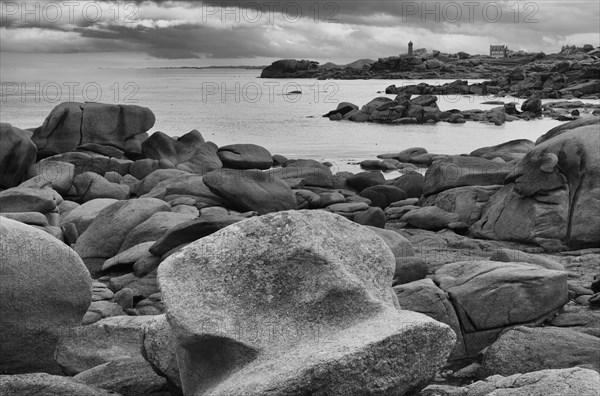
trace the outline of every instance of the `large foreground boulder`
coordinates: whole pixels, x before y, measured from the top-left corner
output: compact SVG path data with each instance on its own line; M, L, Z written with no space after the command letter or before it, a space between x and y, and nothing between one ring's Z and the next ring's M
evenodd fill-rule
M454 344L455 336L449 327L417 313L399 310L396 298L390 286L394 269L394 256L381 238L369 230L337 215L321 211L287 211L247 219L189 245L163 262L159 268L159 279L168 320L177 338L177 359L184 393L198 395L322 394L335 395L362 394L405 394L417 391L426 385L446 359Z
M96 103L65 102L60 104L53 109L41 126L34 131L32 139L41 155L46 156L62 153L70 151L83 144L91 143L112 146L127 152L141 153L141 142L135 137L144 133L154 126L155 116L149 108L133 105L123 105Z
M1 253L0 271L0 373L23 373L41 371L53 374L61 373L60 368L54 360L54 352L59 336L80 323L91 302L92 294L92 282L88 271L76 253L64 244L43 231L0 216Z
M516 167L507 177L505 186L493 196L484 210L480 220L471 227L473 235L484 238L534 243L551 250L600 246L600 223L597 218L600 211L600 137L597 125L590 125L564 131L537 145L518 163Z
M37 153L37 149L31 140L28 132L15 127L7 123L0 123L0 189L8 188L17 186L23 181L27 173L28 168L35 163Z

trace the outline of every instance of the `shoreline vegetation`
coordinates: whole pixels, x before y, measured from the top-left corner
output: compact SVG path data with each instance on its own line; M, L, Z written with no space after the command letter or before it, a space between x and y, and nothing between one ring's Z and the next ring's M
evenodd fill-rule
M393 71L395 76L440 74L446 64L476 69L468 72L482 76L500 68L509 85L455 83L439 87L422 84L390 89L397 98L377 98L362 108L343 102L327 117L340 121L350 114L377 122L444 120L434 95L451 90L476 95L499 86L498 96L510 93L528 95L519 113L511 104L498 104L494 117L529 118L551 113L555 106L542 107L540 98L556 94L569 121L541 134L535 142L523 138L457 155L430 153L425 147L388 147L374 159L361 162L361 172L333 172L331 164L300 158L287 158L248 141L219 147L196 129L176 138L161 132L148 133L157 119L150 108L135 105L67 102L55 107L39 127L28 130L0 123L0 220L2 263L0 270L1 335L0 390L2 394L98 395L118 394L135 396L324 394L339 395L386 394L429 396L503 393L593 396L600 385L600 272L600 114L596 107L564 99L598 99L599 58L576 48L558 56L536 56L516 69L501 63L470 65L477 60L461 55L449 62L441 53L419 61L420 71ZM276 62L275 69L307 77L376 75L372 65L412 65L409 58L399 57L364 65L359 71L320 71L299 61ZM399 171L401 176L386 181L387 171Z

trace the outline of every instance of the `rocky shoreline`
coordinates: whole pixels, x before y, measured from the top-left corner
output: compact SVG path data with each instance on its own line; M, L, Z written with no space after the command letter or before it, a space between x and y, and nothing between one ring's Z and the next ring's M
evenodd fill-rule
M387 97L377 97L360 108L353 103L345 102L338 104L337 108L323 115L333 121L371 122L400 125L413 124L434 124L441 121L454 124L460 124L470 121L489 123L499 126L507 122L523 120L527 121L546 117L561 121L572 121L600 115L600 104L584 103L580 101L560 101L543 104L539 96L533 96L522 103L520 112L514 102L506 103L499 101L488 101L481 104L494 104L499 106L486 110L475 109L462 111L457 109L441 111L437 104L439 97L426 93L411 99L413 91L430 92L429 89L413 89L414 87L423 88L430 88L425 83L425 87L409 86L397 90L394 86L394 90L399 92L394 99Z
M466 80L483 79L488 81L469 85L459 82L418 92L409 92L413 94L467 94L509 96L528 98L535 95L541 98L564 99L578 98L587 99L598 99L600 95L600 51L590 46L585 48L568 48L557 54L530 54L498 59L480 55L474 56L462 53L456 54L444 54L436 51L412 56L403 55L379 59L360 68L348 67L341 69L320 67L316 61L290 59L276 61L261 72L261 78L305 78L328 79L391 79L395 80L436 79L453 79ZM396 94L401 92L393 84L385 92Z
M600 118L593 113L541 134L536 143L522 138L462 155L435 154L410 145L361 163L364 173L332 172L327 163L272 154L264 147L245 143L218 147L195 130L175 139L159 131L147 136L156 119L150 108L92 103L64 103L56 107L38 129L23 130L9 124L0 124L0 227L2 231L0 393L10 395L48 394L53 395L181 395L374 394L440 396L507 394L594 395L600 385L600 271ZM400 106L423 116L435 103L433 92L411 92L408 87L397 94L403 99L366 105L384 119ZM333 120L360 111L355 105L341 104ZM403 176L387 181L383 171L400 171Z

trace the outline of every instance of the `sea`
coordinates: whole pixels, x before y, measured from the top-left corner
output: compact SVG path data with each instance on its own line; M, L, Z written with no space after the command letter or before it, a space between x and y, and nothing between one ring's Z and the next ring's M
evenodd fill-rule
M399 152L410 147L425 147L430 153L447 154L464 154L481 147L494 145L515 139L535 139L562 122L547 118L539 120L508 122L501 126L476 122L461 124L438 123L431 125L390 125L330 120L322 116L342 102L350 102L360 106L379 96L395 97L384 93L386 87L392 84L398 86L421 83L442 84L453 80L377 80L260 79L260 69L213 68L209 69L173 68L107 69L55 68L35 73L21 69L4 69L0 75L0 121L10 123L20 128L38 127L57 104L68 101L82 101L129 104L148 107L155 113L156 123L149 132L161 131L175 138L196 128L206 139L220 146L236 143L251 143L263 146L273 153L292 158L306 158L331 162L334 171L359 169L357 163L365 159L374 159L378 154ZM438 105L442 110L490 109L496 106L481 103L490 100L522 103L523 99L508 97L487 97L468 95L439 96Z

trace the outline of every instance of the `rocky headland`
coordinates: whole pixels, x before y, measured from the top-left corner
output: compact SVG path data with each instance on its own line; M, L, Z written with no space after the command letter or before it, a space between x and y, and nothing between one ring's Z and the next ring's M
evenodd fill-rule
M398 80L431 79L488 80L482 83L468 85L465 83L457 82L445 87L433 88L426 92L421 89L411 94L467 94L507 96L526 98L536 95L543 99L547 98L560 99L581 98L598 99L600 92L600 51L591 45L582 47L566 47L558 54L517 54L508 58L492 58L480 55L472 56L466 53L450 54L441 53L437 51L381 58L370 63L364 61L337 68L327 64L321 66L316 61L287 59L276 61L261 72L261 78L305 78L328 79L387 79ZM386 89L386 93L400 94L403 90L392 85Z
M310 394L333 395L596 395L600 385L600 273L600 118L590 115L541 133L536 142L520 139L458 155L428 152L424 147L398 147L362 163L363 173L332 172L328 164L308 159L289 159L248 142L219 147L195 130L175 139L162 132L147 133L156 120L150 108L92 103L64 103L56 107L38 129L24 130L6 123L0 124L0 218L2 263L0 267L0 393L8 395L269 395ZM431 92L400 104L432 108ZM379 102L372 112L396 111L393 105ZM401 171L399 178L386 180L384 171Z

